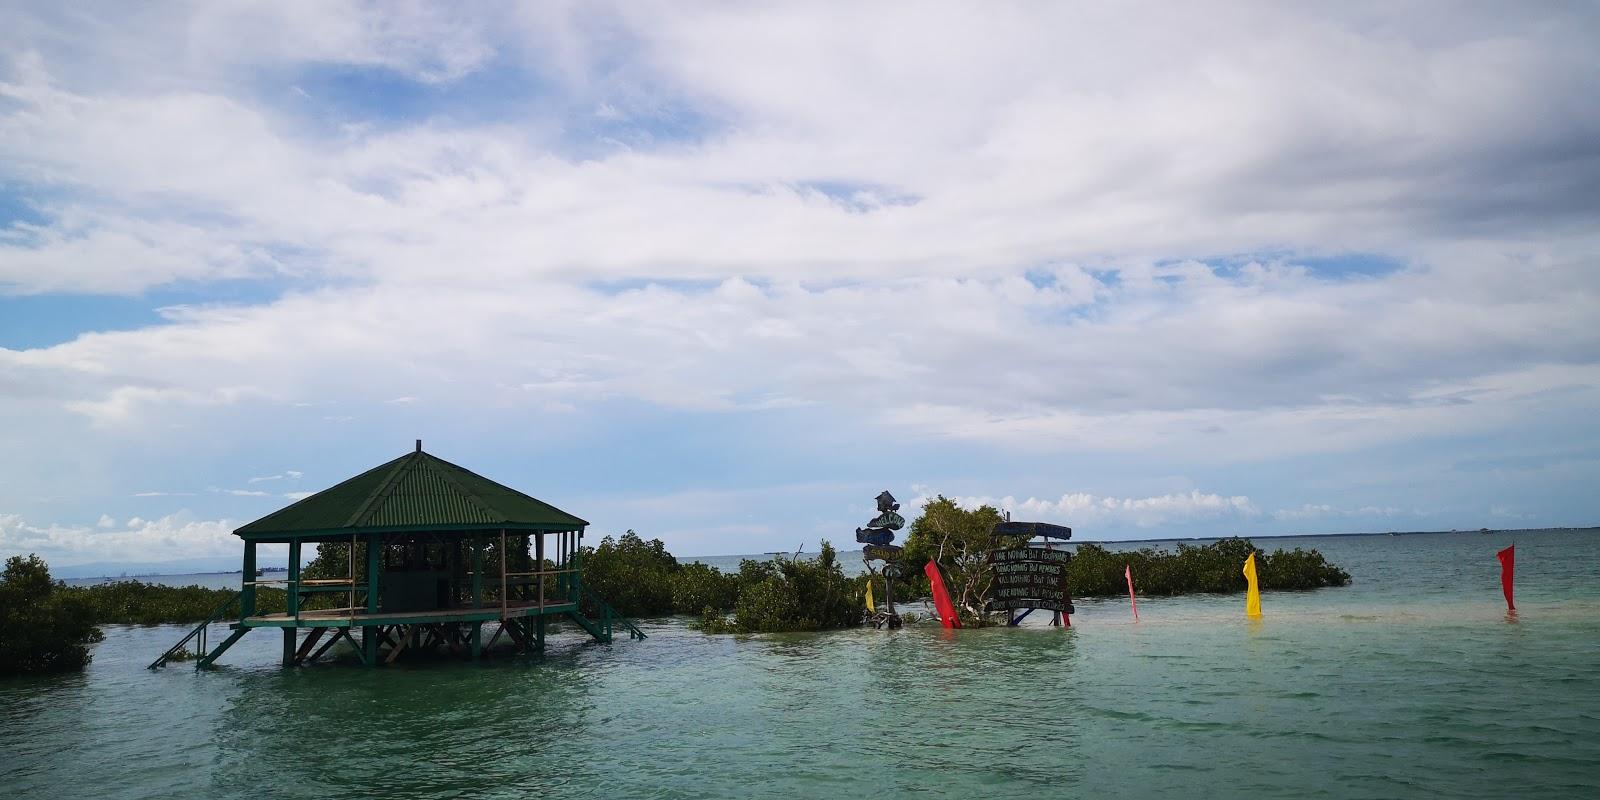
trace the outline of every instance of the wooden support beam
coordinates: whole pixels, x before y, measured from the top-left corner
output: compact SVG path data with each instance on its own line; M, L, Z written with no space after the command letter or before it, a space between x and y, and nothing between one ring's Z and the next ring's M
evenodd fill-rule
M304 662L308 654L329 628L312 628L294 656L293 665L298 665Z
M290 627L282 628L283 642L282 667L294 666L296 648L297 632L297 628Z
M390 650L388 655L385 660L385 663L392 663L406 647L410 639L406 630L406 626L396 624L395 628L399 629L398 643Z
M505 631L505 623L503 619L499 626L487 645L486 645L485 650L491 650Z
M341 637L347 640L359 652L360 648L350 634L350 629L346 628L333 629L334 634L307 658L303 663L314 662L335 645ZM320 631L325 629L316 629Z
M519 649L525 652L529 649L526 632L521 627L520 620L514 619L507 619L505 626L505 630L510 637L517 645Z
M213 650L200 658L195 665L197 669L209 666L228 649L251 629L247 627L236 627L228 637Z

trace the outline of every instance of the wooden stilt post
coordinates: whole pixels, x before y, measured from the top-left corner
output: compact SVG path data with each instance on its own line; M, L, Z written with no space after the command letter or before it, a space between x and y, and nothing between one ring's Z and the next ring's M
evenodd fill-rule
M472 660L476 661L480 659L482 650L481 644L482 634L482 621L475 621L471 623L470 640L470 652Z
M295 661L295 654L297 646L297 629L293 627L282 628L283 640L282 666L293 666Z

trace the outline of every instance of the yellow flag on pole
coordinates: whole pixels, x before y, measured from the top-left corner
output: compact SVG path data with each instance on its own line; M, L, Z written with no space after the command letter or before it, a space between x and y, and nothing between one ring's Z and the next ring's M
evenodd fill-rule
M1260 604L1260 599L1254 552L1247 559L1243 567L1243 574L1248 583L1247 594L1247 606L1246 613L1247 617L1258 617L1262 616Z
M872 581L869 576L866 590L865 599L866 606L869 612L875 613L875 606L872 587Z

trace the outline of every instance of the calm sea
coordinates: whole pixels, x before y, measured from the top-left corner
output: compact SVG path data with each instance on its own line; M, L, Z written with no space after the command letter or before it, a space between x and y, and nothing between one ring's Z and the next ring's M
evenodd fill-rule
M244 638L217 670L201 673L181 664L153 673L143 667L185 631L181 626L108 628L90 669L74 676L0 681L0 797L479 797L712 798L781 797L1298 797L1600 797L1600 531L1265 539L1259 544L1316 547L1355 576L1349 588L1263 595L1264 620L1246 622L1242 596L1140 600L1141 623L1133 623L1125 600L1081 601L1071 631L1038 626L947 632L936 627L794 635L704 636L673 619L644 620L650 639L595 646L567 633L542 657L506 658L480 666L440 663L369 670L347 667L277 668L280 640L261 631ZM1517 614L1507 614L1499 592L1496 549L1517 543Z

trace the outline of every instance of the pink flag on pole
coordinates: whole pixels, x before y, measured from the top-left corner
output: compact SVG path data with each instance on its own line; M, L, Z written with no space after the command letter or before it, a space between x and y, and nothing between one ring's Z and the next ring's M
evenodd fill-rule
M1127 585L1133 612L1133 616L1136 622L1139 620L1135 595L1131 572L1131 566L1125 563L1125 576L1127 580Z

